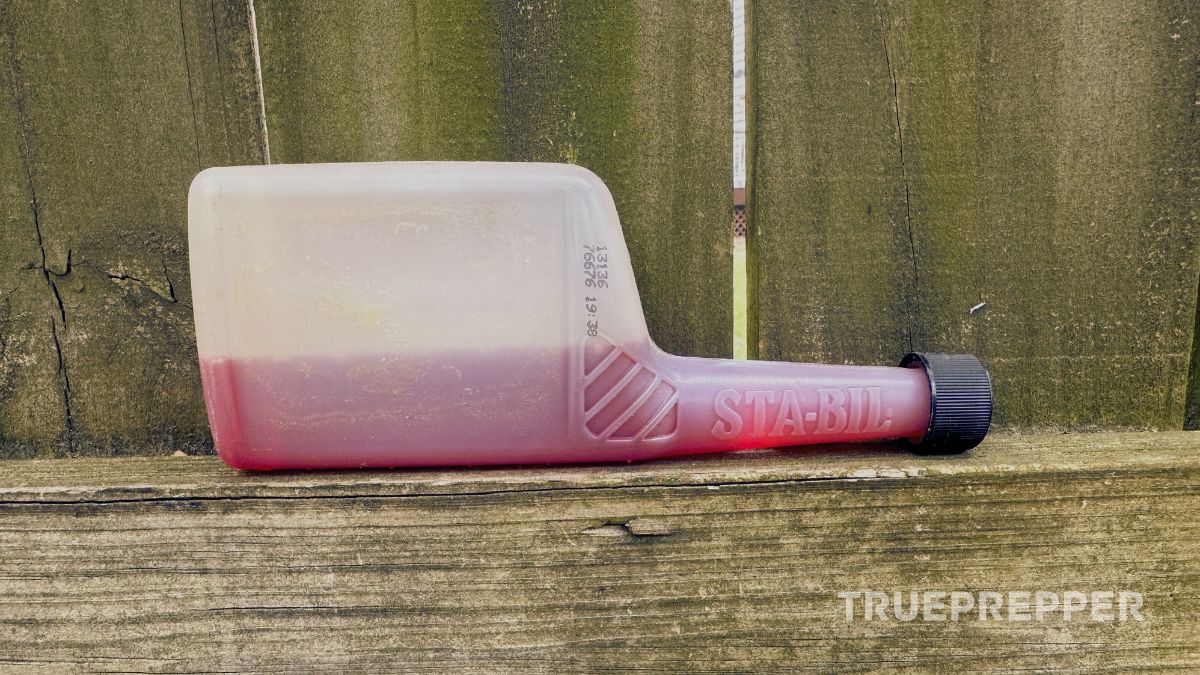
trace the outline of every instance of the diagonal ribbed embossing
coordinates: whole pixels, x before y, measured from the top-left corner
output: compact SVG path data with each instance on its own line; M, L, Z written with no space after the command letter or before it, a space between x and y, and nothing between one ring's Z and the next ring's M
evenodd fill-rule
M610 440L649 440L669 436L676 431L678 420L678 392L675 386L629 353L604 336L595 336L587 339L584 345L583 372L583 416L587 430L595 437Z

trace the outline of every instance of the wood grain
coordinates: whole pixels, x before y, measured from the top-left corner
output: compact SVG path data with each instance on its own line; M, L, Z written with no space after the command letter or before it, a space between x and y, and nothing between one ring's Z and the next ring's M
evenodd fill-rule
M862 671L910 666L925 670L1200 668L1197 646L1200 436L1181 433L1011 436L992 439L964 458L933 459L864 448L746 454L635 465L453 471L239 474L206 457L11 461L0 465L0 661L24 669L136 670L157 672L314 670L373 671L553 672L628 668L698 672L753 669ZM1144 622L1089 622L846 622L838 590L901 590L1135 590L1145 594Z
M692 5L627 0L587 3L541 0L517 3L487 0L417 1L392 5L261 0L256 3L272 157L277 162L393 160L486 160L570 162L586 166L606 181L617 204L652 336L666 349L688 355L729 356L732 336L731 38L729 4L714 0Z
M279 163L404 160L502 160L502 136L498 119L499 73L495 8L489 0L413 0L402 3L331 3L318 1L256 0L255 5L272 160Z
M1115 0L1092 3L954 4L909 0L833 4L755 0L752 13L751 110L755 128L751 194L752 346L761 357L888 364L908 349L975 352L990 366L997 384L997 425L1017 429L1180 428L1183 422L1196 310L1200 126L1195 125L1195 74L1200 63L1200 7L1190 2L1128 3Z
M0 324L0 457L153 452L201 449L209 444L195 353L186 252L185 195L192 176L207 165L261 162L264 150L246 2L135 3L75 3L9 2L0 7Z

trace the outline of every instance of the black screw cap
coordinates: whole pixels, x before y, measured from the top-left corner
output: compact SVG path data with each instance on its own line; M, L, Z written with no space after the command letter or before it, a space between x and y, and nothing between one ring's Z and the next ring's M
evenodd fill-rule
M913 451L922 454L957 454L973 448L983 440L989 430L993 406L993 389L989 373L977 358L968 354L910 353L900 363L900 367L923 367L929 380L931 408L929 425L921 440L911 444Z

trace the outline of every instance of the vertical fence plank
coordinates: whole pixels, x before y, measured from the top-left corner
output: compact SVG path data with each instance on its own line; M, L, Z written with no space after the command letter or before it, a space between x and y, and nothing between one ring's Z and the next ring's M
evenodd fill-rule
M283 163L398 160L475 160L502 159L503 147L498 121L496 10L489 0L412 0L400 3L332 3L319 0L256 0L255 7L272 162Z
M748 259L751 271L750 350L754 358L873 363L897 362L908 347L914 309L914 280L900 152L888 59L883 50L877 12L870 3L799 3L765 0L751 3L748 108L752 119Z
M151 7L13 4L0 8L5 105L0 150L0 262L0 455L142 452L206 447L207 434L196 370L186 263L184 197L191 176L203 166L264 161L267 121L277 161L396 159L487 159L579 161L613 184L656 336L664 346L695 354L728 354L730 341L728 8L721 2L686 10L661 3L612 2L602 8L568 3L423 2L354 8L261 1L258 8L269 120L263 119L256 79L249 5L243 1L185 2Z
M729 356L732 351L732 52L731 17L727 2L710 1L692 6L663 2L612 2L580 3L563 0L543 0L527 3L501 3L502 114L508 159L580 163L598 173L610 187L619 212L652 337L667 350L690 355Z
M753 191L756 347L761 355L887 363L909 348L975 352L988 363L996 380L998 425L1026 429L1177 428L1182 424L1196 301L1197 174L1200 162L1195 107L1199 11L1193 3L1039 3L947 6L922 0L850 3L834 12L817 5L754 0L756 140Z
M593 3L536 0L519 4L489 0L418 1L392 7L261 0L256 4L273 161L396 160L434 159L573 162L589 167L608 183L620 213L652 335L664 348L693 355L728 355L732 349L731 188L731 36L728 4L715 0L695 6L627 0Z
M10 97L0 112L0 280L0 457L32 456L41 447L51 447L65 432L64 391L55 344L57 308L48 286L48 272L43 271L39 237L32 218L28 182L21 156L20 143L24 131ZM0 33L0 47L6 62L0 64L0 85L5 93L13 91L10 35Z
M209 443L196 363L186 259L185 195L191 178L204 165L261 162L263 149L246 2L217 2L79 4L16 2L0 7L0 44L4 106L0 119L0 217L4 218L0 261L0 457L25 454L121 453L203 448Z

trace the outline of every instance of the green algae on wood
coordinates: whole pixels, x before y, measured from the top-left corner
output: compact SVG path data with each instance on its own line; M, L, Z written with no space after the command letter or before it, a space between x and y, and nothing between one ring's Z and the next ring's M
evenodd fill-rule
M262 68L263 88L273 163L404 160L501 160L503 148L498 112L495 5L488 0L415 0L404 3L332 3L315 0L258 0L255 4Z

